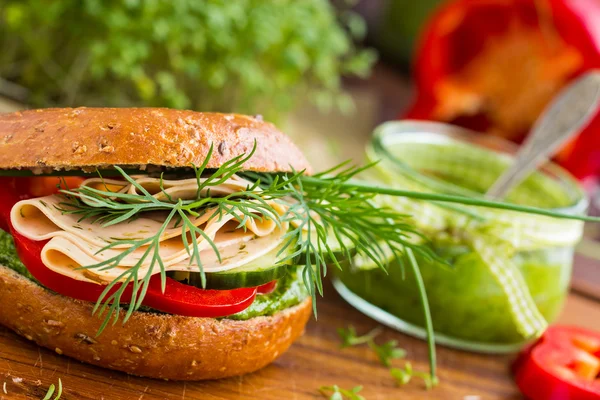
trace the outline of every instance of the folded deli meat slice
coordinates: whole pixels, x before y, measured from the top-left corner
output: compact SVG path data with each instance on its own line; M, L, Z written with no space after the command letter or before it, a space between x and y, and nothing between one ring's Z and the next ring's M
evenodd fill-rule
M170 199L174 200L183 199L193 199L197 197L198 187L198 183L203 184L207 178L201 178L199 182L196 178L177 180L160 179L146 176L137 176L135 180L138 185L142 187L156 198L162 201ZM141 195L141 191L137 186L130 184L127 181L97 178L92 178L83 182L82 184L99 190ZM219 185L200 189L200 196L207 196L209 189L211 196L221 196L243 191L251 185L250 182L236 175L234 175Z
M109 249L101 250L113 242L128 240L142 240L154 236L165 222L169 212L147 212L138 218L106 227L89 219L79 221L80 215L63 212L69 207L64 205L65 197L60 194L20 201L11 210L11 221L17 232L32 240L48 240L42 251L42 260L46 266L54 271L78 280L106 284L116 279L125 271L138 263L148 248L149 243L124 256L116 267L104 270L100 268L84 269L79 267L94 265L118 256L132 246L126 243L120 243ZM189 242L196 240L205 272L221 272L244 265L270 252L279 246L287 229L286 223L279 226L271 218L249 219L244 229L238 227L239 223L232 214L218 214L215 208L206 210L200 217L189 217L193 224L201 229L216 245L221 255L221 263L208 241L201 234L194 238L190 231L185 232ZM184 232L181 225L173 219L160 239L159 253L167 271L198 271L198 265L190 259L181 236ZM195 179L164 181L144 176L136 179L136 183L156 197L163 200L162 196L180 199L196 199L198 183ZM83 184L100 190L124 193L139 194L140 189L124 181L94 179L87 180ZM211 195L224 195L245 190L249 183L238 177L233 178L210 188ZM152 259L147 256L138 272L140 279L147 273ZM272 201L271 206L282 216L286 211L283 205ZM153 273L159 273L160 269L156 265Z

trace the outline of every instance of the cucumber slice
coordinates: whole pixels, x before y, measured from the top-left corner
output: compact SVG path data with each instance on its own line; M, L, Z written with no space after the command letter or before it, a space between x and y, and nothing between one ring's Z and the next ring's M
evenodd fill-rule
M348 259L346 251L343 251L337 239L334 234L330 234L327 239L327 245L331 250L336 259L340 263L345 261ZM344 237L342 239L348 250L350 254L350 256L354 256L356 253L356 249L352 241ZM325 252L323 254L323 258L326 264L334 264L333 260L329 253ZM307 259L306 253L301 253L298 258L298 264L304 264ZM314 258L310 263L315 263ZM306 233L305 238L306 240Z
M284 263L278 261L294 251L294 246L289 246L282 255L277 256L283 244L274 250L256 259L245 265L226 271L214 273L206 273L206 289L219 289L223 290L259 286L277 279L281 278L287 274L288 266L291 265L293 260L289 260ZM177 271L168 271L167 276L186 284L197 287L202 288L201 274L199 272Z

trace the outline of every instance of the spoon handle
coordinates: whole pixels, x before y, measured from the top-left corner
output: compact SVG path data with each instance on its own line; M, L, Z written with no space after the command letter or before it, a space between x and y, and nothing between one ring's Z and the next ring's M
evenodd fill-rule
M530 174L562 145L568 140L582 130L596 114L600 101L600 69L584 74L560 92L544 111L541 117L537 121L518 152L513 163L494 183L486 193L486 197L494 199L501 199L505 197L509 190L518 184Z

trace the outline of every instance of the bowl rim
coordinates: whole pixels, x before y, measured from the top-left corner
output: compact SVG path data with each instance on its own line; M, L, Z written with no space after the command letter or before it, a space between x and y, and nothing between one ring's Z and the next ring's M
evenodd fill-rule
M416 324L408 322L399 317L392 314L369 302L350 290L339 277L334 276L331 280L334 288L345 301L357 310L362 313L382 324L405 334L424 340L427 338L427 332L425 328ZM477 353L486 354L507 354L516 353L529 344L537 339L525 340L520 342L510 343L479 342L466 339L462 339L441 333L434 330L434 336L436 345L442 345L450 348Z
M510 161L518 149L518 145L502 138L455 125L439 122L406 119L397 121L389 121L381 124L375 128L372 139L367 146L367 157L374 161L373 155L391 160L394 164L408 166L403 161L390 152L384 144L384 140L390 140L390 136L394 135L393 141L398 142L425 143L447 143L458 142L495 153L500 157ZM572 200L572 205L551 208L552 211L573 214L584 214L589 206L589 200L585 191L576 179L566 170L552 161L548 161L536 170L557 181Z

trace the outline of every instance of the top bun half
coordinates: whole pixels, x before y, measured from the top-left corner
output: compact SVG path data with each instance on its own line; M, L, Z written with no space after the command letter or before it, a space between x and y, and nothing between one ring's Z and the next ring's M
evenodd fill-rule
M310 174L310 165L302 153L289 138L270 123L264 122L262 118L236 114L208 113L157 108L83 108L42 109L0 114L0 169L27 169L37 173L49 173L55 171L81 169L85 171L110 168L115 165L127 168L145 168L151 166L174 168L203 164L212 144L214 150L206 168L217 168L237 155L250 153L256 140L256 152L243 166L245 170L261 172L286 172L306 170Z

